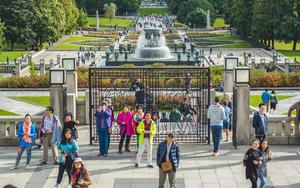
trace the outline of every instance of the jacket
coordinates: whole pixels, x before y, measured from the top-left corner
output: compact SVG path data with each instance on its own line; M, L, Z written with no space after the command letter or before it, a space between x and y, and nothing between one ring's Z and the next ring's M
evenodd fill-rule
M77 142L73 139L72 138L72 142L71 144L67 142L66 144L62 144L60 140L58 144L58 150L62 152L67 153L71 158L73 160L78 157L78 153L79 149ZM59 157L59 162L62 163L62 159L63 158Z
M118 115L117 122L120 127L120 135L122 136L126 130L126 135L128 136L132 136L130 135L134 134L134 129L132 123L133 118L131 113L129 111L125 114L126 113L122 112ZM122 122L125 122L125 125L122 124Z
M97 129L101 128L101 124L102 118L103 116L104 120L105 128L110 128L111 126L111 120L110 118L111 114L111 110L109 109L104 110L106 111L102 111L96 110L96 113L93 115L96 117L96 121Z
M252 125L255 130L255 134L261 136L266 135L268 130L268 122L267 117L268 116L264 115L266 123L265 128L264 126L260 116L259 112L256 112L253 117L253 120Z
M169 157L170 161L172 164L173 171L176 172L177 168L179 167L180 155L179 146L174 142L171 146L170 152L169 153ZM161 168L161 164L166 161L167 147L167 140L160 142L157 149L157 153L156 162L158 167Z
M30 146L34 145L35 137L36 133L35 126L33 123L31 123L30 128L30 133L31 141L32 142L28 143L23 140L23 136L24 132L23 131L23 123L20 123L20 126L17 133L20 141L19 144L20 147L32 147Z
M225 112L224 108L221 105L217 104L219 105L213 104L215 105L210 105L207 113L207 117L210 121L210 125L213 126L223 126L223 119L224 121L226 117L225 116Z
M257 177L258 177L258 165L254 165L253 161L256 160L260 160L258 159L262 157L262 155L261 151L257 150L253 150L251 147L246 153L243 160L243 164L246 168L246 179L248 179L254 176Z
M262 99L263 103L269 104L268 103L270 102L270 93L269 93L265 91L265 92L262 93Z
M181 122L181 113L177 110L173 111L171 111L169 115L169 121L172 122Z
M62 126L57 116L53 114L53 122L54 126L52 127L52 131L51 144L53 144L57 142L61 139L62 131ZM43 116L42 119L41 128L40 126L39 133L39 137L40 139L43 135L42 131L44 127L44 122L45 116Z
M140 135L139 139L139 143L140 145L144 143L144 137L145 125L145 121L147 120L144 120L140 122L137 128L137 133L141 134ZM152 120L151 119L150 130L151 132L149 138L150 138L150 142L152 145L153 141L153 138L156 133L156 126L154 121Z
M72 183L74 181L75 183L75 185L72 185L72 188L87 188L92 184L89 172L86 170L82 170L78 176L77 175L76 179L77 180L73 180L74 177L73 174L71 175L72 179ZM80 185L79 183L82 179L83 183ZM73 166L72 168L74 168L74 163ZM85 166L82 163L83 167Z

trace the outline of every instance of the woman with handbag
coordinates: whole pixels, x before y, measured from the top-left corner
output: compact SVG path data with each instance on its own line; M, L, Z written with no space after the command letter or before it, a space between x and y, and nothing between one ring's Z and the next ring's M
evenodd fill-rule
M174 135L171 133L169 133L166 140L159 143L157 150L157 158L156 156L157 161L156 161L159 168L159 188L164 188L164 185L166 180L166 176L168 175L169 183L171 188L175 188L176 172L179 165L180 155L179 147L174 141Z
M35 140L34 140L36 133L35 129L35 125L31 122L32 120L31 116L30 114L26 114L25 117L25 121L22 123L20 125L17 133L20 141L18 149L18 154L16 159L15 166L11 168L11 170L16 169L17 169L23 153L25 149L27 152L27 159L25 169L27 170L29 169L29 165L31 158L31 150Z
M73 163L73 162L78 156L78 152L79 148L76 141L72 138L72 133L71 129L66 129L62 139L61 140L58 145L58 150L60 151L59 162L59 168L57 180L55 185L54 188L58 188L62 180L65 169L67 173L68 174L69 182L68 188L71 188L71 170Z

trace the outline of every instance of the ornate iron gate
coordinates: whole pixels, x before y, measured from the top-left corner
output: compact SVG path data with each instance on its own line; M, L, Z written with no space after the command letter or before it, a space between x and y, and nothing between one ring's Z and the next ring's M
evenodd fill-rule
M166 137L167 133L172 132L176 135L176 142L186 142L209 143L209 127L207 119L207 109L210 103L210 68L193 67L171 68L157 68L137 67L133 68L115 67L105 67L101 68L89 68L89 90L90 112L90 144L98 142L98 138L95 119L94 115L97 108L103 100L109 100L114 107L115 120L118 113L122 110L122 105L127 105L132 106L132 111L137 104L143 105L144 111L150 111L154 118L156 117L157 127L157 133L154 139L157 143ZM111 142L118 142L120 137L119 134L119 127L115 122L112 126ZM135 141L135 136L131 139ZM170 116L172 121L170 123Z
M234 85L233 87L233 104L232 119L232 142L234 147L237 148L236 135L237 118L237 89Z

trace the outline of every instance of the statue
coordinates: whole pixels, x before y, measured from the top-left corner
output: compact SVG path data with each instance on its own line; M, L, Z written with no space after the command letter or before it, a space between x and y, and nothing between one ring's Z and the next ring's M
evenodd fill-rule
M295 134L298 135L299 135L299 131L300 117L300 102L297 102L291 106L288 111L288 116L290 119L291 121L292 119L291 115L292 111L296 110L296 116L294 120L295 120Z

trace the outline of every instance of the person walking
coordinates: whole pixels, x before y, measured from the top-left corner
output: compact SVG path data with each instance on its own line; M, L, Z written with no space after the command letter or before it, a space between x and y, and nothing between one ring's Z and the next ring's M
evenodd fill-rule
M72 188L87 188L92 184L89 172L87 171L81 158L76 158L74 161L71 171L71 177L72 175L71 184Z
M207 118L209 119L212 133L213 143L213 156L215 156L215 157L219 155L219 148L220 142L222 138L223 121L224 121L226 117L224 108L219 104L221 98L217 97L215 99L215 104L209 106L207 114Z
M260 103L262 104L259 104L259 111L255 113L253 117L252 126L255 130L255 137L261 141L267 139L268 125L268 121L266 113L266 105L264 103Z
M136 107L137 111L134 115L133 118L133 127L135 131L136 135L137 147L137 152L139 149L139 139L140 135L137 131L137 128L140 122L143 121L144 117L143 107L140 105L139 105Z
M181 129L181 120L182 116L181 114L175 106L171 109L173 110L169 113L169 121L171 122L173 129L172 131L174 135L176 132L176 128L177 126L179 132Z
M67 187L67 188L71 188L71 170L73 162L78 156L78 152L79 148L74 138L73 140L72 134L72 130L68 128L67 128L64 133L62 138L59 142L58 145L58 149L60 153L59 160L59 167L57 180L55 185L54 188L58 188L62 180L64 172L66 171L69 179L69 184Z
M258 170L258 177L260 181L260 188L264 188L266 183L267 171L267 165L268 161L272 160L273 158L272 153L268 145L268 144L267 140L263 140L261 143L260 148L259 148L262 154L262 158L263 157L261 165L259 165Z
M143 154L146 147L147 151L147 167L149 168L153 168L152 161L152 154L153 140L154 136L156 133L156 126L155 122L151 119L151 114L150 112L146 112L145 115L145 120L141 121L138 126L137 131L140 134L139 143L140 146L138 152L135 162L135 167L138 168Z
M258 139L254 139L251 143L251 147L246 153L243 160L243 164L246 168L246 179L250 179L252 186L252 188L257 188L258 170L258 166L263 162L261 162L263 157L261 151L260 153L259 146L260 142Z
M276 93L273 89L270 96L270 113L274 113L276 111L276 107L278 103L278 99L277 98Z
M225 119L223 121L223 129L226 135L226 140L224 141L228 142L229 138L229 134L230 122L230 108L228 106L227 100L221 100L220 104L221 104L224 109L225 113Z
M131 152L130 148L129 150L129 145L131 137L132 134L133 136L134 131L132 123L132 118L133 118L128 106L126 104L123 108L123 111L118 115L117 122L120 127L120 134L121 138L119 144L119 154L123 154L122 150L124 141L126 136L125 151L127 152Z
M156 161L157 165L159 168L159 188L164 188L164 185L166 180L166 176L168 175L169 183L171 188L175 188L176 174L176 172L179 166L180 156L180 152L179 147L175 141L174 140L174 135L171 133L169 133L165 141L160 142L157 149L157 154Z
M53 114L55 110L51 107L49 105L46 109L46 115L43 116L41 126L39 130L39 137L42 141L43 145L43 157L42 161L40 165L46 165L48 161L48 151L51 147L52 153L52 155L54 162L55 165L58 165L58 161L57 142L61 139L62 131L62 127L58 117L57 116Z
M266 105L267 109L266 107L266 112L270 111L269 110L270 96L270 92L269 94L268 89L266 89L262 94L261 99L262 97L262 102Z
M98 157L102 156L107 157L108 155L108 139L109 131L111 124L111 120L110 118L111 114L111 110L108 110L106 106L106 102L102 102L101 106L98 107L95 114L96 120L96 124L98 136L99 144L99 154L97 155Z
M78 120L74 121L73 118L73 114L71 112L67 112L65 115L65 120L62 133L63 133L64 136L64 134L67 129L70 129L72 132L72 138L76 140L78 139L78 131L76 127L78 124L79 126L79 122Z
M28 170L31 159L31 153L32 147L34 143L35 139L34 139L36 134L35 127L35 126L32 122L32 118L30 114L26 114L25 117L25 119L23 123L20 123L17 134L18 134L19 143L18 152L16 160L14 167L10 168L12 169L10 170L17 169L23 153L25 149L27 152L27 157L25 169Z

